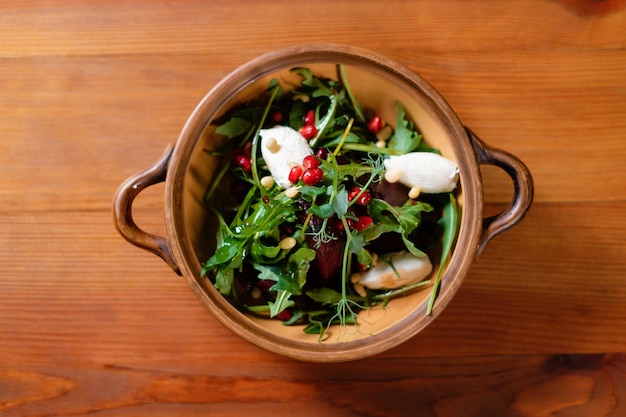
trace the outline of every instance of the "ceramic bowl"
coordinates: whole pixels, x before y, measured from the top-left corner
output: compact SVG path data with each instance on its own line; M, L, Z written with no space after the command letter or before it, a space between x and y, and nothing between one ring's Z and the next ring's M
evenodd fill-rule
M488 146L465 127L441 95L419 75L400 64L370 51L342 45L316 44L295 46L268 53L236 69L209 92L191 114L178 139L155 164L125 181L117 193L114 205L114 221L121 235L131 243L159 255L177 273L182 275L197 297L218 320L242 338L270 351L303 361L332 362L361 359L388 350L414 336L431 323L450 302L461 285L474 259L493 237L519 222L531 205L533 190L532 178L526 166L511 154ZM384 308L370 308L360 314L358 331L339 332L331 330L325 340L319 341L317 335L305 335L301 326L285 326L279 321L252 316L239 310L225 299L201 273L201 265L214 251L211 237L215 232L215 219L203 204L203 195L216 169L217 160L204 151L219 146L213 122L236 105L256 97L267 88L270 79L290 80L290 68L307 67L317 74L336 78L336 64L345 65L352 89L363 106L374 110L389 122L395 120L396 102L400 101L428 144L440 150L444 156L457 162L460 172L456 196L461 209L460 224L456 243L444 273L440 290L431 316L425 313L431 288L394 299ZM133 221L132 206L135 198L144 188L165 181L164 201L166 236L159 236L143 230ZM490 164L501 168L511 177L514 190L510 207L495 216L485 217L483 213L483 189L480 164Z

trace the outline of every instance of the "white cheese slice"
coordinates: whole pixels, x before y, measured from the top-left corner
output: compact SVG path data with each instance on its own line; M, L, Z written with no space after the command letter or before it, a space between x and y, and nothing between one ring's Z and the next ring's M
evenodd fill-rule
M351 278L353 283L358 283L365 287L372 289L395 289L421 281L431 273L433 268L431 263L428 257L416 257L407 251L401 251L386 255L380 255L378 264L367 271L354 274Z
M421 192L428 193L439 193L451 191L455 189L458 178L459 170L457 164L453 161L434 153L424 152L413 152L401 155L392 155L384 161L385 167L388 173L385 177L388 181L393 182L398 181L406 186L410 188L417 187Z
M261 152L263 157L272 176L278 185L284 189L289 188L292 184L288 179L291 168L294 164L301 165L305 157L313 153L308 141L297 131L287 126L276 126L272 128L260 130L261 144Z

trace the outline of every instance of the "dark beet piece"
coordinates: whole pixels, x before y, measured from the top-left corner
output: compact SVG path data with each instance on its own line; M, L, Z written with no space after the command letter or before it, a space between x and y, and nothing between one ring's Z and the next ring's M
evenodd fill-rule
M308 275L310 284L314 287L326 286L337 277L341 274L343 258L343 253L345 245L345 234L336 228L336 221L331 220L327 221L326 234L332 238L319 242L314 239L313 235L319 233L323 225L323 220L313 214L309 220L307 232L305 239L309 248L313 249L316 253L316 257L311 263ZM304 222L308 214L309 203L303 200L298 203L300 210L297 211L297 215L300 222Z
M407 201L409 188L398 182L394 183L390 183L383 179L380 183L373 183L370 187L370 192L373 198L381 199L394 206L401 206Z

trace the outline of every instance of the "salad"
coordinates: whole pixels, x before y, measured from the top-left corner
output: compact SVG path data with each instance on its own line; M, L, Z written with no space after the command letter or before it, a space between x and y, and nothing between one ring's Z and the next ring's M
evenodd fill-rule
M304 324L305 333L324 335L332 325L358 325L358 312L375 305L386 305L389 300L428 286L432 287L427 314L431 314L443 271L456 237L458 212L454 193L458 180L458 166L425 143L399 102L396 119L388 123L372 109L362 107L350 87L345 66L338 65L336 79L317 76L309 68L294 68L290 71L299 76L300 82L286 87L274 78L258 99L243 103L216 122L216 134L224 137L224 143L216 150L206 151L220 158L221 165L208 186L204 201L219 222L215 237L216 250L210 258L202 263L202 272L223 295L243 311L283 321L285 325ZM436 276L432 273L437 262L441 266Z

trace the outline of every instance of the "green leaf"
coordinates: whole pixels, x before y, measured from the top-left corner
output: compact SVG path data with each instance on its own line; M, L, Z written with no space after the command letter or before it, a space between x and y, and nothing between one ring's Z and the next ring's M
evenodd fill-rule
M365 239L364 238L361 233L353 233L351 238L349 242L349 248L350 252L357 255L364 251L364 247L366 243Z
M366 120L362 108L360 104L353 93L352 89L349 82L345 66L341 65L338 65L338 74L341 81L350 99L351 103L353 107L358 121L365 124Z
M304 247L301 247L289 257L288 263L291 273L294 278L298 288L298 291L293 293L299 294L306 283L307 274L310 268L310 263L316 258L316 252L312 249Z
M255 262L271 262L276 259L281 252L281 248L278 244L274 245L267 245L263 243L261 239L253 239L250 249L250 254Z
M426 256L424 252L418 249L409 238L409 235L418 227L421 222L421 213L424 212L432 211L432 206L422 202L412 203L408 202L400 206L393 206L383 200L377 199L372 199L368 205L368 213L374 220L374 224L361 232L366 242L370 242L380 237L383 233L394 232L400 234L406 247L414 256L421 257Z
M318 115L319 122L317 124L318 133L314 139L310 141L311 148L315 148L317 145L319 140L324 137L331 126L334 118L337 107L337 98L333 95L329 96L330 103L329 107L325 115L319 120L319 113L322 106L321 103L316 110L316 115Z
M325 203L327 204L317 205L313 205L309 208L309 212L320 218L325 219L332 217L334 213L334 210L331 204Z
M315 301L324 304L331 305L335 305L339 303L344 300L344 296L339 292L333 289L326 287L321 287L323 288L318 288L307 291L306 295ZM366 299L362 297L355 295L347 295L346 298L350 301L356 303L362 303L366 301Z
M230 139L244 134L248 132L252 125L248 120L236 117L232 117L229 121L220 126L216 129L216 133L227 136Z
M307 111L306 107L304 103L300 101L295 101L292 105L289 114L289 126L296 130L303 126L303 120L305 115Z
M315 301L324 304L334 305L338 303L342 298L342 294L339 292L327 287L324 287L315 289L306 292L306 295Z
M280 266L272 265L268 265L257 263L253 263L253 267L259 272L258 277L261 280L269 280L277 282L280 278L281 270Z
M348 191L344 188L338 191L332 203L332 208L335 214L339 217L343 216L347 213L349 204L348 197Z
M401 153L408 153L414 151L420 144L422 140L422 135L415 131L411 122L406 117L402 104L398 102L398 110L397 115L396 128L394 133L388 142L388 147L398 151Z
M291 70L291 71L300 75L304 78L302 82L302 85L310 88L311 92L310 95L313 97L329 97L333 95L332 91L320 78L316 77L312 74L311 70L307 68L295 68Z
M300 194L304 196L310 197L310 201L315 201L315 199L321 195L325 194L326 192L326 187L320 186L303 186L299 188L299 190Z
M438 220L439 225L443 227L442 246L442 250L439 269L437 276L434 282L426 313L427 315L431 315L435 300L438 293L446 262L451 253L452 248L455 240L458 227L458 210L455 197L454 197L453 193L449 193L449 200L443 208L443 216Z
M232 287L234 279L234 269L227 267L225 268L219 268L216 273L215 280L215 286L221 294L226 295L230 294Z
M273 317L275 316L287 308L288 308L296 304L290 299L291 294L287 291L283 290L279 290L277 293L276 301L268 303L270 307L270 316Z

